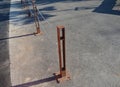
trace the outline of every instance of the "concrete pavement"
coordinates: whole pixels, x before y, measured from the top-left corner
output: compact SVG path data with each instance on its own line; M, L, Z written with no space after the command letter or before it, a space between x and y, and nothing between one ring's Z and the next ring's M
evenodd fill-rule
M10 53L11 69L11 78L12 86L15 87L71 87L119 87L120 85L119 80L120 82L120 67L119 69L120 61L120 34L119 36L120 27L119 22L120 24L120 18L119 14L109 14L106 12L99 12L94 10L99 7L105 1L101 0L92 0L82 1L78 0L74 1L70 0L65 1L61 0L62 1L56 0L50 2L49 0L42 0L37 2L38 7L43 14L46 19L50 24L46 23L46 21L42 21L41 24L43 35L37 36L31 35L35 30L34 20L31 18L29 18L21 5L19 0L12 0L11 3L10 17L9 44ZM64 25L66 28L66 39L67 65L67 69L71 75L71 80L61 84L57 84L52 74L59 70L58 64L57 45L56 25ZM109 9L112 11L114 10Z

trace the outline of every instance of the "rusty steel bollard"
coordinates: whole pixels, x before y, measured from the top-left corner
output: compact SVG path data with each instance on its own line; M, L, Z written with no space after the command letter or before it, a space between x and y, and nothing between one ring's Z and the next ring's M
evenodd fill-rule
M59 61L59 65L60 71L56 73L54 73L55 76L58 83L62 82L66 80L70 80L70 76L68 72L66 70L66 59L65 46L65 27L63 26L57 26L57 33L58 43L58 47ZM61 35L62 35L62 36L61 37ZM61 44L61 42L62 42L62 43ZM62 46L61 47L61 45L62 45Z
M32 4L34 12L34 17L36 29L36 32L34 32L34 35L42 34L41 30L40 29L40 25L38 17L38 10L36 5L35 4L35 0L32 0Z

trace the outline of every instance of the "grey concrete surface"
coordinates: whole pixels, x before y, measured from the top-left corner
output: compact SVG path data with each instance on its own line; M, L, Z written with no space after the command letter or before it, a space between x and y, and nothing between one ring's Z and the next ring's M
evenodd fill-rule
M0 87L10 87L11 83L10 78L10 68L9 53L9 42L8 40L4 40L4 38L8 38L9 36L9 31L8 33L9 29L9 18L10 4L10 0L1 0L0 3Z
M10 15L9 46L10 51L11 71L11 79L13 87L120 87L120 54L119 56L120 50L120 20L119 11L116 13L112 12L110 13L96 10L102 6L104 7L105 3L109 6L109 11L113 11L112 9L113 5L109 5L109 4L114 1L108 2L108 0L86 0L88 1L80 0L65 0L67 1L59 0L42 0L37 2L38 7L43 14L47 21L49 21L49 25L46 21L41 21L41 27L43 34L41 35L35 36L31 34L35 31L34 19L27 17L26 13L20 4L20 0L12 0L11 5ZM72 80L57 84L54 78L53 73L59 71L58 60L57 45L57 41L56 26L59 25L64 25L66 28L66 47L67 69L70 73Z

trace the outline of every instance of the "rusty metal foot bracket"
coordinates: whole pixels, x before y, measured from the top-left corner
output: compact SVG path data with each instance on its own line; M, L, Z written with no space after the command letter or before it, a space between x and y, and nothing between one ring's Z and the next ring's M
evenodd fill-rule
M66 59L65 55L66 57L65 50L65 27L63 26L57 26L57 31L58 43L58 47L59 61L59 65L60 71L56 73L54 73L55 76L58 83L62 82L66 80L70 80L70 75L67 71L66 73ZM61 46L62 43L62 48ZM61 37L61 35L62 35L62 36ZM61 52L61 50L62 50L62 51Z
M57 73L54 73L57 83L60 83L65 81L70 80L70 75L67 71L66 74L66 75L61 77L61 76L60 72L55 72Z
M32 33L36 36L37 35L42 35L44 33L41 32L39 27L36 27L36 32Z

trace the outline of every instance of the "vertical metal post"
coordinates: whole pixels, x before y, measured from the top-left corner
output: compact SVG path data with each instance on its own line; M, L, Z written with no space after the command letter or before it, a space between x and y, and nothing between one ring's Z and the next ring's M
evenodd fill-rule
M35 35L41 33L40 28L39 20L38 15L38 10L35 4L35 0L32 0L32 2L34 13L34 17L35 21L36 29L37 32L34 33Z
M21 4L23 4L23 0L21 0Z
M63 69L62 76L65 76L66 74L66 57L65 53L66 55L65 51L65 47L66 49L65 44L65 28L63 28L62 31L62 39L61 37L62 43L63 55Z
M58 47L59 59L59 65L60 71L60 75L62 75L62 59L61 52L61 48L60 35L60 31L57 27L57 31L58 43Z
M59 65L60 71L56 73L55 74L57 82L61 82L65 80L69 80L70 79L70 75L66 72L66 59L65 46L65 27L63 26L57 26L57 31L58 45L58 49L59 61ZM61 37L61 35L62 35L62 36ZM62 45L62 46L61 47L61 45Z
M28 13L28 17L31 17L31 14L28 8L29 7L28 3L29 2L25 0L21 0L21 3L27 12Z
M39 19L38 14L39 16L38 12L37 5L36 7L35 0L31 0L34 13L34 17L36 29L36 32L34 32L35 36L37 34L41 34L40 26ZM29 8L29 3L28 5L29 1L25 0L21 0L21 4L23 4L24 8L26 8L27 11L28 9L28 16L31 17L32 15Z

